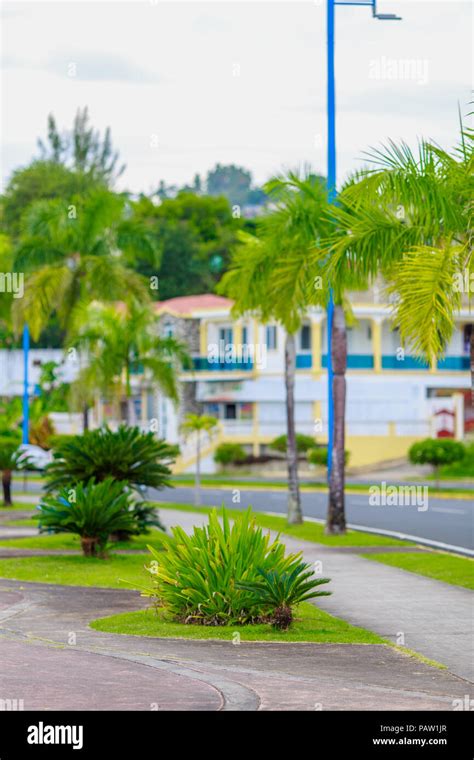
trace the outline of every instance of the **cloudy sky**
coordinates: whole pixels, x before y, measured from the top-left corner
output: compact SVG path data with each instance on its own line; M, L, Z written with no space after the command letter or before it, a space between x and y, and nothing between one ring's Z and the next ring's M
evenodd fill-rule
M110 124L114 142L127 166L120 189L150 192L162 178L169 183L189 182L197 171L203 174L217 162L241 164L251 169L258 183L283 168L309 163L325 174L326 149L325 0L289 1L220 0L216 2L167 0L25 2L17 0L2 3L2 182L6 181L14 168L27 163L36 152L36 137L44 136L48 112L53 112L62 128L70 126L77 107L87 105L94 124L102 130ZM456 140L458 101L465 112L471 99L472 13L469 0L379 0L379 12L395 12L404 17L401 22L373 21L369 8L337 7L336 77L338 113L337 132L339 181L360 163L363 150L390 137L415 143L418 136L427 136L448 147Z

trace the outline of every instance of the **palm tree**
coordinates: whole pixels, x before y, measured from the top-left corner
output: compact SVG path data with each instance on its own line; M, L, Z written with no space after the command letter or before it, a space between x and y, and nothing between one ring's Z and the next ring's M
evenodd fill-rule
M387 147L371 152L369 157L374 166L353 177L339 196L339 207L335 209L337 229L328 246L330 253L326 269L327 276L336 275L340 283L350 279L355 268L369 280L374 280L379 272L385 280L392 305L393 325L399 329L403 344L408 346L415 355L430 361L442 356L453 332L456 314L463 303L463 289L469 297L473 291L474 259L472 255L473 170L474 166L473 131L464 129L461 122L461 136L459 146L450 153L425 140L420 141L417 153L413 152L406 144L390 142ZM471 333L471 378L474 395L474 329Z
M142 300L147 299L149 292L141 277L127 267L133 251L150 256L154 256L154 247L149 232L126 216L127 208L127 197L101 189L96 189L83 196L76 196L67 201L55 199L35 202L25 216L21 239L15 255L15 269L27 273L24 296L14 302L14 319L17 329L21 329L25 321L29 324L32 336L36 340L53 313L57 313L61 325L67 334L72 324L76 308L95 299L113 301L133 295Z
M61 326L67 337L74 322L76 309L96 299L112 302L133 295L144 302L150 298L150 292L142 278L127 266L135 253L154 260L156 256L155 245L149 232L139 222L135 222L127 216L127 198L104 189L94 189L83 196L75 196L66 201L57 199L38 201L32 205L23 222L21 239L15 254L15 269L27 273L24 297L14 301L13 320L16 332L20 332L24 323L28 323L33 338L37 339L53 313L57 314ZM84 429L88 428L88 406L86 398L83 409Z
M323 234L328 235L327 198L322 179L307 172L302 178L293 172L282 178L275 178L268 183L265 189L275 204L275 209L258 223L258 236L240 234L241 245L236 248L229 272L224 275L218 290L234 299L233 313L237 316L247 313L257 314L261 321L277 320L285 328L285 383L287 428L288 518L290 525L303 522L300 496L294 410L294 393L296 362L295 334L301 326L303 315L309 303L319 303L317 292L309 286L309 264L312 256L311 251Z
M130 299L125 303L111 305L95 302L76 310L76 317L70 345L87 354L87 364L80 372L74 384L77 388L95 389L119 403L124 408L126 424L135 424L135 410L132 398L132 376L135 376L141 386L150 382L158 386L164 395L176 402L178 398L176 376L177 370L190 361L183 345L171 337L160 337L159 324L151 303L140 304L134 299Z
M195 479L195 504L199 506L201 502L200 483L201 446L201 436L204 433L211 437L217 432L218 424L217 418L207 415L200 415L192 413L187 413L185 419L181 426L181 431L186 439L194 434L196 442L196 456Z

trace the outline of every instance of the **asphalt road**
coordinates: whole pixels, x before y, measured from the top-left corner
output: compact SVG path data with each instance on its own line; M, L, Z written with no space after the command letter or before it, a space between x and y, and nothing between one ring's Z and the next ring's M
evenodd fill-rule
M369 504L369 496L364 494L346 494L346 516L349 523L376 529L395 531L420 538L469 549L474 549L473 532L474 500L448 498L438 499L429 497L429 492L427 508L414 506L373 506ZM286 493L281 491L243 489L228 490L212 488L202 488L202 504L210 506L219 506L223 504L231 508L246 508L251 505L254 510L286 513L287 507ZM303 492L301 496L304 515L322 519L326 518L327 502L327 493ZM180 486L175 488L153 493L153 497L162 502L193 503L193 488ZM240 498L240 503L235 501L237 494Z

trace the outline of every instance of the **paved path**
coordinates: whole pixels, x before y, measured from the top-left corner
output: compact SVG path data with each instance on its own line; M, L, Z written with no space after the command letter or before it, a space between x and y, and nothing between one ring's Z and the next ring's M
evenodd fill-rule
M152 709L223 710L359 710L450 710L455 699L462 699L469 690L465 681L380 645L334 645L259 643L206 642L113 635L90 630L87 624L93 618L144 607L146 603L135 591L53 586L2 580L0 584L0 674L2 699L23 699L25 709L147 710Z
M474 524L474 500L449 498L438 499L429 497L428 510L419 512L415 506L370 506L368 494L346 494L346 516L349 523L379 529L405 533L416 537L470 549L474 548L473 532ZM229 487L224 488L202 488L202 504L217 506L224 504L230 508L246 508L250 505L256 511L287 513L287 492L269 489L259 490L248 488L239 488L240 504L233 501L235 489ZM304 515L325 520L327 509L327 494L323 492L309 492L301 491L301 498ZM151 496L158 501L181 503L193 503L193 488L180 486L165 491L151 491Z
M382 645L329 645L305 644L208 642L108 634L91 630L87 624L94 618L145 607L150 603L134 591L59 586L0 579L0 690L2 699L23 699L25 709L106 709L125 710L174 709L201 710L356 710L433 710L452 709L454 700L470 694L467 648L471 592L370 562L346 552L287 539L289 550L303 548L307 561L322 560L323 573L333 578L334 596L320 599L320 606L357 625L364 626L395 640L397 635L404 632L406 646L447 664L451 672L437 669ZM161 516L168 525L179 522L188 531L195 523L207 521L207 516L162 510Z

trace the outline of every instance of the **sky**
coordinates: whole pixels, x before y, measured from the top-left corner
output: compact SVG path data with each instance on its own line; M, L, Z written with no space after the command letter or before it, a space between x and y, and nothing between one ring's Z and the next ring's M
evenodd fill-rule
M61 128L70 127L77 107L88 105L93 125L103 130L111 126L113 142L127 166L117 189L151 193L162 180L170 184L190 182L196 172L203 175L218 162L240 164L251 170L258 184L280 171L308 164L321 174L326 174L326 0L287 1L223 0L211 2L171 0L25 2L17 0L2 5L1 131L1 175L3 188L13 169L28 163L37 152L36 138L45 136L47 115L52 112ZM458 102L464 114L470 110L472 79L472 9L469 0L379 0L378 11L397 13L404 20L386 22L373 19L369 7L336 7L336 66L338 183L364 162L364 151L391 138L415 145L418 137L428 137L448 148L455 143L458 130Z

